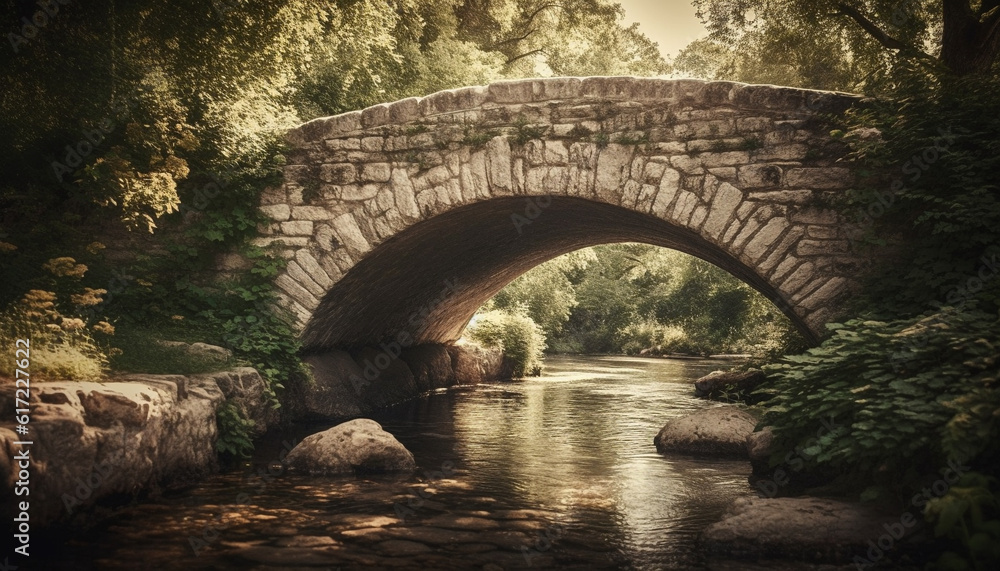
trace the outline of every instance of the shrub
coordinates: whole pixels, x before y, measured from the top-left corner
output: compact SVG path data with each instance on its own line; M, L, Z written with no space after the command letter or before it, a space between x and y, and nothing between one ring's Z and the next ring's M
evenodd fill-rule
M501 349L513 365L513 373L515 377L540 376L545 345L545 338L539 326L529 317L521 313L510 313L499 309L475 315L467 333L471 339L487 347Z
M58 298L55 293L43 290L30 290L23 298L0 316L0 344L6 347L14 347L17 339L26 339L30 344L30 376L43 378L82 381L100 381L107 369L108 355L93 336L113 334L114 328L106 322L100 321L89 326L84 319L62 314L57 307ZM0 353L0 374L14 376L16 370L15 355L13 349ZM98 301L103 290L89 290L84 294L74 295L75 301L80 301L82 295Z
M934 473L950 459L994 470L1000 457L1000 424L996 411L1000 409L1000 329L996 315L945 308L919 317L888 322L857 320L828 326L835 334L821 345L800 355L786 356L781 363L764 368L774 382L766 391L773 398L763 420L774 427L779 456L798 446L800 435L814 433L819 420L832 417L839 428L823 436L817 443L801 451L812 464L830 466L832 472L848 475L863 483L873 483L862 496L873 497L891 487L904 496L923 478Z
M660 324L654 320L647 320L630 324L618 333L622 352L630 355L634 355L646 350L651 353L659 355L674 353L700 353L702 348L692 343L683 328L676 326Z

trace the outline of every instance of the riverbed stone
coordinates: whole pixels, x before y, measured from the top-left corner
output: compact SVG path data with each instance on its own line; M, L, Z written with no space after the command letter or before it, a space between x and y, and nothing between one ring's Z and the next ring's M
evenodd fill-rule
M774 435L771 427L767 426L758 431L753 432L746 436L746 441L747 453L752 465L754 474L763 474L768 472L770 467L770 459L773 449Z
M794 559L813 562L836 563L849 563L854 556L863 557L871 542L877 542L880 536L886 534L883 524L899 523L901 514L885 512L870 505L815 497L791 498L740 498L733 504L728 515L720 521L707 527L700 539L705 550L718 557L754 560L765 558Z
M719 406L698 411L688 415L670 420L655 437L654 443L659 452L675 452L696 455L747 458L746 438L753 431L757 421L755 417L745 410L734 406Z
M233 551L230 556L238 559L266 565L275 565L284 567L307 566L326 566L335 565L344 561L337 556L339 550L334 547L290 547L256 546Z
M486 530L499 528L499 524L494 520L478 517L474 517L451 514L442 514L433 517L423 523L430 526L463 530Z
M394 539L380 542L374 546L377 550L391 557L398 557L411 556L431 552L431 548L421 543L407 540Z
M355 419L319 433L308 436L287 455L286 462L289 468L315 475L345 474L359 472L379 472L412 471L417 468L412 454L397 440L376 422L369 419Z
M751 393L766 380L765 374L756 368L746 371L714 371L700 378L695 381L695 396L714 400L718 400L726 394L743 396L748 402L757 400Z

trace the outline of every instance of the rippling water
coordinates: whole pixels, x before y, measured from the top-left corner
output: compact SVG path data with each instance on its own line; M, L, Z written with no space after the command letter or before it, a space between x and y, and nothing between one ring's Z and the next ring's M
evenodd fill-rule
M721 360L685 360L614 357L549 357L543 377L505 384L459 387L429 395L372 416L414 453L421 471L414 476L317 478L284 474L273 464L274 478L253 477L277 458L283 443L325 429L327 425L304 427L269 438L259 446L254 468L214 476L196 486L147 503L128 507L96 528L53 550L41 569L206 569L253 568L368 569L372 568L491 569L535 568L700 569L706 565L695 544L699 531L717 519L736 497L750 495L748 462L660 456L652 440L666 420L712 404L693 397L692 379L732 363Z

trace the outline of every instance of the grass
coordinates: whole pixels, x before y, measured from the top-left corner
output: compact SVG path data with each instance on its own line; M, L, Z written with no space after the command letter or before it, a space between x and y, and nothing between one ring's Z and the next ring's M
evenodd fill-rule
M203 341L197 338L192 338L190 330L173 336L160 330L132 329L119 328L111 342L112 347L118 351L112 351L109 364L112 370L118 372L158 374L175 374L186 375L213 372L229 369L239 364L232 358L200 354L193 354L185 347L168 347L157 342L166 338L170 340L183 340L187 342Z

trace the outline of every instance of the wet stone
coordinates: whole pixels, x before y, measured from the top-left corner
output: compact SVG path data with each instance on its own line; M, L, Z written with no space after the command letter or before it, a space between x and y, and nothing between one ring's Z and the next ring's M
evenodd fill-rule
M468 517L446 514L442 514L431 518L423 522L429 526L446 528L464 530L482 530L495 529L499 527L498 523L492 520L476 517Z
M389 556L394 557L408 556L425 553L428 553L432 550L427 546L421 543L405 540L394 539L381 542L376 545L375 549Z
M497 531L495 532L485 532L480 535L479 540L494 544L504 549L517 551L524 547L530 547L536 538L525 533L516 531Z
M468 543L466 544L461 544L453 546L452 550L459 553L479 553L496 550L498 546L487 543Z
M360 528L372 528L383 527L399 523L398 519L393 517L359 514L348 514L334 517L330 521L334 524L343 529Z
M474 542L478 540L480 535L476 533L452 530L432 527L401 527L384 530L393 537L412 540L437 545Z
M288 526L276 526L274 527L266 528L262 530L262 535L273 536L296 536L300 531L296 528Z
M380 527L371 527L367 528L355 529L340 531L341 535L348 539L366 541L378 541L386 537L386 530Z
M340 563L341 559L335 556L336 552L326 548L282 547L273 547L259 546L235 551L230 554L239 559L262 564L285 566L307 566L330 565Z
M292 537L282 538L274 542L275 545L285 547L313 547L339 545L339 542L328 536L294 536Z

